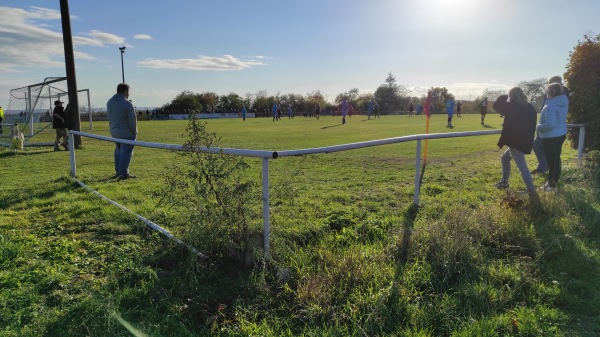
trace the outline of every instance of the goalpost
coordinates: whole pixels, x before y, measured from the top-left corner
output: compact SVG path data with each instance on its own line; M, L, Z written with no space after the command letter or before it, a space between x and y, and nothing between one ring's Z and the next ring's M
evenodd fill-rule
M11 90L9 104L5 112L4 124L17 124L20 131L25 134L27 139L35 137L43 142L50 142L53 138L53 133L51 125L52 121L52 112L54 108L54 100L60 100L65 102L65 108L68 103L68 92L67 88L66 77L47 77L42 82ZM81 115L89 114L90 130L93 130L92 113L89 89L78 90L78 99L80 103L80 111Z

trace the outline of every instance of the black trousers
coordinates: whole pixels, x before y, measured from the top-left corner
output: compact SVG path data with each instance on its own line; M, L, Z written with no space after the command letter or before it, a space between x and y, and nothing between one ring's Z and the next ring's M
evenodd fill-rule
M562 146L566 138L566 135L561 135L563 136L548 138L542 138L543 149L548 165L548 182L550 186L555 187L560 177L561 173L561 161L560 157L562 150Z

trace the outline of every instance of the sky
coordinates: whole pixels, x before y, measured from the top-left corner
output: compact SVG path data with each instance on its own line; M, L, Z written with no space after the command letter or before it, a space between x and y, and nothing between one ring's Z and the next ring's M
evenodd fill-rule
M114 93L122 78L120 46L126 47L123 59L125 81L131 86L130 97L136 107L158 107L170 102L176 95L186 90L198 93L209 91L222 95L236 93L244 97L264 90L270 95L294 93L304 95L319 89L331 102L339 94L357 87L361 93L375 92L391 72L397 83L409 89L413 96L421 96L429 87L445 87L460 100L476 99L485 90L507 90L519 82L564 74L570 53L586 33L600 34L600 0L590 0L254 0L187 1L107 0L98 1L70 0L69 4L71 28L73 36L78 89L89 89L93 108L102 108ZM66 76L59 1L3 0L0 6L0 107L8 107L10 90L41 82L47 77Z

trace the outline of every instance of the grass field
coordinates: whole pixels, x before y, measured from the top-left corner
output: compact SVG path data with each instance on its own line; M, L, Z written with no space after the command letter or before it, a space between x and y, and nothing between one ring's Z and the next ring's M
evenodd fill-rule
M193 217L203 206L194 194L170 193L167 182L180 175L188 160L168 151L136 147L130 171L139 178L118 182L113 176L112 144L84 138L84 149L77 151L77 177L86 184L128 208L160 224L208 255L208 261L200 261L124 212L83 189L69 178L68 152L53 152L51 148L31 148L16 154L0 149L0 336L301 336L600 336L600 218L599 191L590 171L576 167L576 152L564 144L562 186L554 193L540 193L543 212L533 212L528 200L516 192L525 188L514 165L510 190L501 192L492 185L500 178L498 135L429 141L428 163L419 208L411 207L413 198L415 143L411 142L329 154L271 160L271 259L265 259L257 249L250 259L237 256L220 230L229 230L227 220L213 225ZM220 137L219 145L225 147L276 150L299 149L424 133L425 117L384 116L379 120L368 120L363 116L353 116L345 126L338 117L284 119L275 123L269 119L209 120L206 128ZM251 234L261 232L260 160L248 158L241 176L255 185L245 194L242 204ZM138 140L175 144L183 144L187 121L140 121ZM446 116L432 116L430 133L499 129L502 118L489 114L483 127L477 114L454 118L454 129L446 128ZM95 122L93 133L108 135L108 123ZM535 177L536 186L541 186L544 177ZM533 168L535 156L526 157Z

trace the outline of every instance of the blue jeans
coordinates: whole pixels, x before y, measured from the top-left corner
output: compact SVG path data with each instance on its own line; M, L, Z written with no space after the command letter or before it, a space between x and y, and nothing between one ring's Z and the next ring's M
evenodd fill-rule
M131 161L133 154L134 145L125 144L119 143L115 143L114 159L115 165L115 172L117 176L127 176L129 173L129 165ZM135 137L126 137L120 139L131 140L135 140Z
M510 177L511 167L510 161L513 159L521 174L521 176L526 186L527 190L532 194L535 190L532 175L528 169L524 153L516 149L510 147L501 155L502 173L502 181L508 182Z
M536 169L539 172L543 172L541 173L548 171L548 166L546 158L543 147L543 142L541 137L539 137L539 133L538 135L537 133L533 143L533 150L538 162L538 165Z

